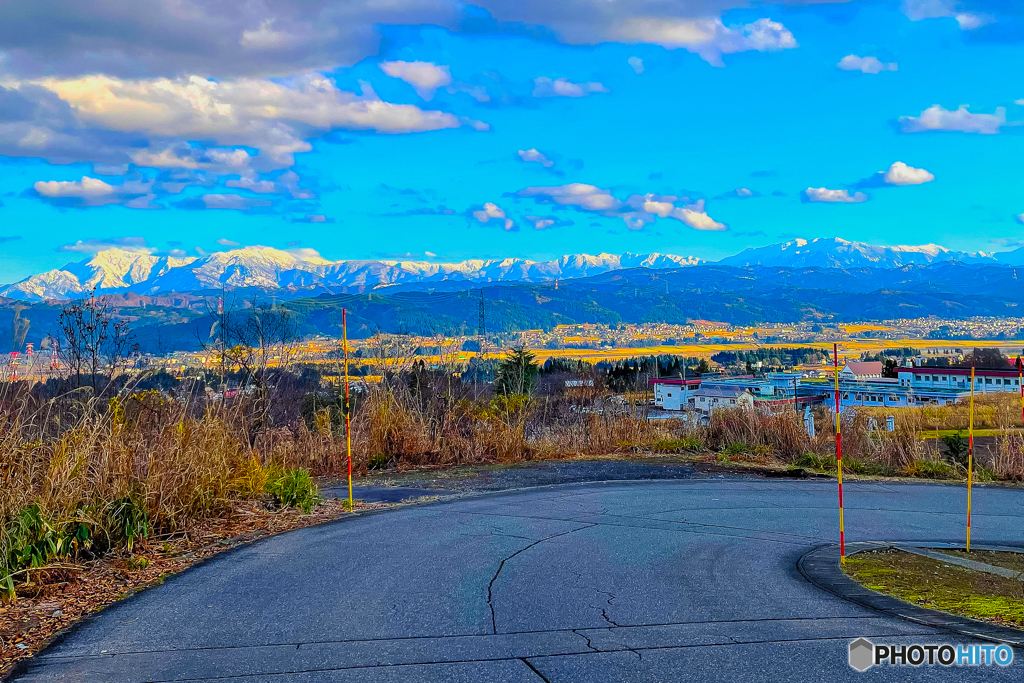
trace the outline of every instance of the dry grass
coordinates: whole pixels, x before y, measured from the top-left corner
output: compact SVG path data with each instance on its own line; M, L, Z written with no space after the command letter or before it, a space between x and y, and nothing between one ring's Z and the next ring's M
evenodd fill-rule
M101 402L73 394L45 400L25 390L0 392L0 580L13 572L17 581L52 558L89 558L144 538L169 534L223 513L236 501L266 497L288 472L307 470L315 475L336 476L346 473L348 457L343 420L336 395L316 400L313 415L301 417L293 404L302 403L301 397L277 395L240 396L224 404L201 394L122 393L115 399ZM827 471L836 469L830 412L817 408L818 437L810 439L797 412L732 409L716 411L707 425L697 420L647 421L643 407L611 394L597 374L593 384L571 389L549 378L540 396L497 396L485 385L463 384L453 372L408 365L402 372L384 376L380 382L364 385L354 400L352 419L352 464L357 475L380 469L403 470L633 452L666 451L783 466L795 464ZM843 422L844 468L861 473L951 478L965 473L943 461L938 442L921 440L921 430L957 426L964 417L964 406L896 411L896 432L869 431L870 410L862 410ZM985 477L1024 482L1024 436L1006 431L994 441ZM985 396L978 401L979 426L1004 427L1014 423L1017 407L1013 396Z

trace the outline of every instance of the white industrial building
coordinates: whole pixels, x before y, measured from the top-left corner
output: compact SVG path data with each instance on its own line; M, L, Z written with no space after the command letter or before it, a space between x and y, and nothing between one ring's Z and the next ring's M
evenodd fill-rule
M907 367L897 368L898 382L901 387L917 390L946 389L970 391L971 368ZM1006 392L1020 392L1021 387L1019 373L1016 369L1007 368L1006 370L996 369L975 369L975 393Z

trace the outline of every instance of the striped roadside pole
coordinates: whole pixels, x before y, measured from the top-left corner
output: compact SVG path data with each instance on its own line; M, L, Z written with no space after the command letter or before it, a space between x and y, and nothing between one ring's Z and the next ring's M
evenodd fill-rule
M347 446L348 490L348 494L349 511L354 512L352 476L351 422L350 417L349 376L348 344L347 339L347 310L343 307L343 336L344 358L345 403L344 407L345 413L345 423Z
M972 357L971 380L971 389L969 413L969 436L967 486L967 513L966 536L966 551L970 553L971 535L971 516L972 494L973 466L974 434L974 405L975 383L975 362Z
M1019 374L1019 384L1021 395L1022 423L1024 421L1024 362L1019 354L1016 360L1016 364Z
M841 409L839 387L838 348L839 344L835 343L833 356L834 360L835 402L835 435L838 482L839 522L840 535L840 558L842 565L846 562L845 549L845 538L843 492L842 456L841 439L841 426L840 415Z

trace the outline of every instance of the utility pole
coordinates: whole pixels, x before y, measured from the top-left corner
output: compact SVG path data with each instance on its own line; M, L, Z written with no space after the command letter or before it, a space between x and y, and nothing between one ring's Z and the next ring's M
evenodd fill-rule
M486 317L484 293L482 286L480 292L478 315L478 333L481 359L483 356L486 331Z

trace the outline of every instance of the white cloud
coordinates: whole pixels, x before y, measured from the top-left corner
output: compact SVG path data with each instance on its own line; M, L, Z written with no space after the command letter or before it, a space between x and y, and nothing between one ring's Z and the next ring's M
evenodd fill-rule
M248 168L253 159L245 149L210 148L212 149L194 148L187 144L179 144L158 149L143 149L132 154L131 159L138 166L147 168L205 170L220 173L229 173Z
M856 192L851 196L848 190L844 189L840 190L835 190L823 188L813 188L809 187L803 192L808 202L853 203L858 203L866 201L868 199L867 195L861 192Z
M273 30L274 19L264 19L256 29L248 29L243 31L239 43L241 47L256 50L274 50L291 47L301 43L303 38L283 31Z
M924 169L916 168L909 166L902 162L898 161L891 165L889 169L885 172L884 180L887 184L900 186L911 185L917 185L933 181L935 175Z
M381 101L367 83L359 95L338 89L331 80L316 72L283 81L256 79L215 80L196 76L172 79L122 80L99 74L71 79L48 78L29 82L4 82L4 88L27 92L45 88L69 106L74 122L63 125L68 130L99 129L124 136L126 144L114 154L130 157L137 165L160 168L188 168L221 172L254 165L266 170L292 166L295 153L310 151L309 139L335 129L368 130L390 134L420 132L467 126L486 131L487 125L440 111L427 111L416 106ZM22 155L44 155L47 149L56 145L58 132L37 126L21 132ZM201 150L187 144L194 139L213 142L217 148ZM149 146L139 149L133 141L139 137L149 138ZM256 158L237 147L248 147L260 150ZM78 160L96 160L96 152L83 154Z
M542 203L555 203L565 206L571 206L579 210L622 219L630 229L639 229L658 218L671 218L682 222L692 228L700 230L726 230L728 226L713 220L705 211L703 199L693 203L685 198L668 195L664 196L655 194L633 195L623 202L614 197L610 192L592 185L575 183L562 186L546 187L527 187L516 194L522 197L531 197Z
M955 15L955 18L962 30L973 30L994 22L996 18L987 14L980 14L963 13Z
M644 66L643 62L641 58L634 56L630 56L627 61L630 66L634 71L638 75L644 73Z
M950 17L955 16L956 12L956 0L903 0L902 7L902 11L907 17L913 21L919 21L924 19Z
M263 208L272 206L273 202L266 200L241 196L233 194L205 194L200 197L187 199L177 204L182 208L205 209L247 210L255 208Z
M85 207L101 206L109 204L123 204L129 208L162 208L152 203L156 196L152 192L153 182L139 179L128 180L118 185L111 185L100 179L84 176L79 181L36 181L32 187L40 198L51 203L64 206Z
M239 180L230 179L224 183L226 187L245 189L260 194L265 194L276 193L278 190L277 185L271 180L261 180L254 174L242 176Z
M534 162L539 163L546 168L553 166L554 162L541 152L534 148L527 150L519 150L518 153L521 159L525 162Z
M752 191L746 188L739 188L735 190L736 196L741 197L751 197L755 194Z
M224 183L226 187L244 189L259 194L288 194L297 199L311 199L315 197L314 193L299 186L300 177L293 171L289 170L281 174L274 180L259 177L255 172L250 171L245 173L238 179L230 179Z
M996 18L991 15L982 13L958 12L958 0L903 0L902 8L905 15L913 21L937 18L955 18L961 30L973 30L993 22Z
M1024 213L1014 216L1014 217L1016 221L1022 224L1024 224Z
M706 61L715 66L724 66L721 55L754 50L762 52L796 48L798 44L791 32L780 23L762 17L751 24L727 26L718 18L687 19L653 16L627 17L614 30L614 37L624 42L657 44L670 49L683 48L699 55Z
M225 238L216 239L216 243L221 246L228 247L236 247L240 246L240 243L235 241L229 240Z
M522 197L532 197L545 201L549 201L566 206L574 206L587 211L612 211L617 210L622 206L622 202L613 197L610 192L591 185L579 183L574 183L563 186L545 187L530 187L520 190L517 194Z
M489 203L484 204L482 209L472 211L471 213L474 219L481 223L487 223L494 219L502 224L506 231L514 229L514 223L511 219L507 217L505 211L493 203Z
M33 186L36 192L45 197L54 198L91 198L114 194L114 186L98 179L84 176L78 181L36 181Z
M962 105L956 110L947 110L936 104L923 111L919 117L900 117L899 121L903 132L945 131L958 131L970 133L991 134L999 133L1002 126L1006 125L1006 110L1002 107L996 108L995 114L974 114L968 111L968 105Z
M1015 104L1024 106L1024 98L1016 100L1015 99Z
M727 230L727 226L714 220L708 215L704 209L704 200L699 200L696 204L686 207L677 207L668 215L681 221L685 224L694 229L704 231L722 231Z
M448 66L439 66L430 62L421 62L389 61L378 64L383 72L389 76L403 80L413 86L417 93L423 100L428 101L432 99L437 89L451 84L452 80Z
M62 245L57 251L86 254L93 254L110 249L117 249L134 253L147 254L153 253L155 250L147 246L144 237L122 237L120 238L110 238L102 239L92 238L84 240L79 240L74 243Z
M609 91L604 85L598 82L575 83L563 78L553 80L546 77L539 77L534 80L535 85L532 95L536 97L583 97L593 93L608 93Z
M874 56L862 57L852 54L841 59L837 66L841 69L849 71L860 71L864 73L877 74L883 71L898 71L898 63L884 63Z

